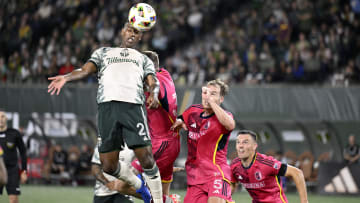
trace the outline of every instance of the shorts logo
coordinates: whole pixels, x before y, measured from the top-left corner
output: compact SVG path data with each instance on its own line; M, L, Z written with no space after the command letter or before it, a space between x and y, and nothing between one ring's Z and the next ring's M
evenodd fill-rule
M216 190L212 193L219 194L220 193L219 190Z
M255 174L256 181L257 180L261 180L262 179L262 175L260 171L256 171Z

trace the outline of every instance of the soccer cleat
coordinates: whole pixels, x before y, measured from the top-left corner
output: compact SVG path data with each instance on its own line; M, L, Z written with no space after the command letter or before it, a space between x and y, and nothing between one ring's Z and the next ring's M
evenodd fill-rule
M171 194L169 197L172 199L173 203L181 203L180 196L181 195L175 194Z
M140 188L136 190L136 193L139 193L141 195L144 202L145 203L151 203L151 200L152 198L149 190L145 184L145 181L143 179L141 174L138 174L137 176L141 181L142 183Z

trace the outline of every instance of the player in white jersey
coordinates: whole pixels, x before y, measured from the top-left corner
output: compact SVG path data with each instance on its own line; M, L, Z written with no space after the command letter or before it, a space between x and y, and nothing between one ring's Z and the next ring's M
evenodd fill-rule
M157 108L159 104L158 98L159 88L159 84L155 74L155 70L153 62L146 56L135 49L135 47L142 37L142 33L133 28L130 24L126 23L121 31L122 41L120 47L103 47L96 50L88 61L83 67L72 72L66 75L61 75L48 78L51 82L48 87L48 92L53 95L54 93L59 94L61 89L67 82L84 78L93 73L97 73L99 81L97 98L98 108L98 125L100 137L99 153L103 171L129 183L135 183L133 186L138 190L141 186L141 182L135 175L123 177L121 172L123 167L118 161L118 156L119 152L123 147L125 142L130 149L134 150L136 157L144 170L144 177L151 191L153 197L154 203L162 203L162 189L161 180L158 168L153 157L151 143L145 114L143 109L145 100L144 91L144 83L148 88L150 95L146 101L150 108Z
M137 193L135 188L103 172L101 168L101 164L98 149L99 148L95 147L91 162L92 164L92 172L96 179L94 190L94 194L93 203L133 203L132 199L129 195L144 199L144 202L150 202L151 197L150 193L144 184L142 186L146 193L145 197L138 193ZM124 148L119 154L119 162L124 162L129 165L134 158L134 154L132 150L128 149L126 144ZM129 170L128 172L133 172Z

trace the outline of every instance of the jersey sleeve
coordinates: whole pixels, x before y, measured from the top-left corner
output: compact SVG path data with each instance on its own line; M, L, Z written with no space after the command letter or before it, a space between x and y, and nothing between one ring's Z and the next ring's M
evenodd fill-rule
M280 176L284 176L286 172L287 167L286 163L285 165L281 162L270 156L266 158L268 160L267 163L271 163L271 165L269 165L270 174L275 176L280 175Z
M93 63L96 67L98 72L100 68L101 67L103 55L105 51L106 48L102 47L103 48L100 48L94 51L91 56L89 60L88 61Z
M21 164L22 170L27 170L27 154L25 144L22 138L22 136L19 131L16 131L16 140L18 149L20 154L21 160Z
M143 56L143 63L144 75L144 79L147 75L151 74L155 76L153 77L156 77L155 67L153 62L150 59L150 58L144 55Z
M97 145L94 149L94 151L91 161L91 163L100 165L101 164L98 150L98 149Z

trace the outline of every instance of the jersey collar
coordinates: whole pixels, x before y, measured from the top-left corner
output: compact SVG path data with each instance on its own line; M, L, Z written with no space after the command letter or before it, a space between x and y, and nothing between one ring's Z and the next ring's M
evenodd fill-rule
M251 167L256 160L257 154L257 152L256 152L249 166L247 167L243 166L243 164L240 165L245 169L247 169L251 168Z
M203 116L203 115L205 112L204 111L200 113L200 117L204 119L207 119L213 116L214 115L216 114L214 113L213 113L207 116Z

